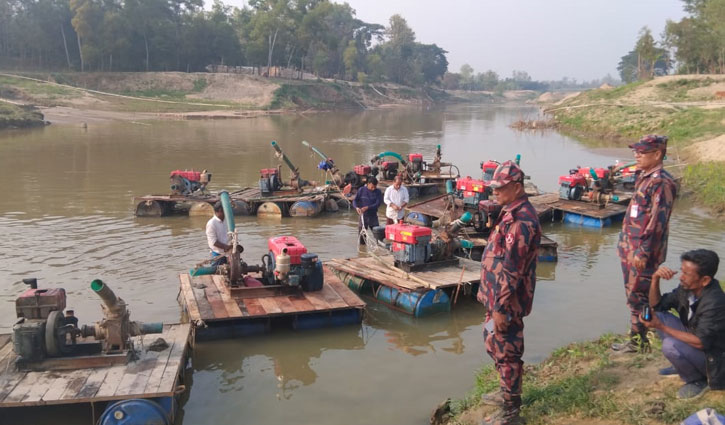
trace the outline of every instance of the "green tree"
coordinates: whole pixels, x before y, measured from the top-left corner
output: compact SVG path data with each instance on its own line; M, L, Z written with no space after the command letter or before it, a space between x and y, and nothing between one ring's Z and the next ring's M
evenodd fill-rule
M460 81L462 88L466 89L471 90L473 89L474 79L474 69L468 64L463 64L460 69Z
M655 64L659 54L655 45L655 41L649 28L645 26L640 31L640 35L635 46L635 51L637 54L637 68L638 76L640 80L651 78L653 77Z

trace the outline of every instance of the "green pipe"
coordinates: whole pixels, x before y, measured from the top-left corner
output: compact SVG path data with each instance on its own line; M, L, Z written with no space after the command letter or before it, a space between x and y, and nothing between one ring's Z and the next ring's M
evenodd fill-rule
M389 151L384 151L386 152L382 152L376 156L379 160L387 156L391 156L397 158L401 163L405 163L403 157L399 154L395 152Z
M163 322L153 322L149 323L143 322L145 323L139 323L139 327L141 334L157 334L163 332Z
M329 160L329 156L328 158L326 155L316 148L308 143L307 141L302 141L302 144L310 149L317 154L324 160L326 161Z
M594 181L598 181L599 179L599 178L596 173L595 169L592 167L590 167L589 170L590 174Z
M225 217L225 221L229 232L235 232L235 226L234 215L231 201L229 193L226 191L220 191L219 195Z
M272 141L271 143L276 152L281 155L284 161L287 165L293 172L297 174L298 170L290 160L284 153L276 142L277 141Z
M202 267L197 267L193 269L190 269L189 274L189 275L193 277L195 276L208 275L215 274L217 270L217 266L206 266Z

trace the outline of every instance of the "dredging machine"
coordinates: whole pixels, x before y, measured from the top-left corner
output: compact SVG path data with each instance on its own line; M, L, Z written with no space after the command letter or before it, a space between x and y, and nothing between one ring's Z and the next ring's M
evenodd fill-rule
M580 166L570 170L568 175L559 176L559 197L564 200L592 202L602 207L611 202L619 202L620 198L616 192L633 188L635 176L633 164L612 165L606 168L584 167Z
M307 252L306 247L296 238L292 236L279 236L268 239L268 252L262 256L260 264L248 264L241 257L243 249L239 242L239 238L235 224L231 200L228 192L222 191L219 196L224 212L231 250L223 255L205 261L190 270L190 276L196 276L210 274L218 274L224 276L227 286L234 289L261 287L273 287L285 290L319 291L323 288L324 276L322 263L316 254Z
M400 223L384 226L384 239L390 242L390 249L393 253L395 266L407 272L417 271L458 264L459 260L455 255L456 251L462 248L470 249L474 245L469 241L458 236L460 232L471 223L472 215L466 212L458 219L439 229L435 232L429 227ZM376 239L382 240L381 235L377 232Z
M66 369L86 367L99 367L115 364L127 363L133 355L134 348L130 337L145 334L162 333L163 323L144 323L130 320L130 312L125 302L119 297L100 279L92 280L90 287L102 300L103 319L91 325L78 326L78 320L73 310L66 310L66 291L62 288L39 289L35 278L22 279L30 287L15 300L17 319L13 327L13 348L18 357L17 364L20 369L46 369L51 368ZM82 366L73 360L82 355L84 360ZM51 366L44 360L52 358L56 360Z

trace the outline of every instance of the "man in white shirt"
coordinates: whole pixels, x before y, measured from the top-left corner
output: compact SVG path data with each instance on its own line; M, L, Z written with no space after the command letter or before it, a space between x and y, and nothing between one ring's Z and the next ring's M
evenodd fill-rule
M222 255L227 251L231 249L231 245L229 245L229 238L227 226L225 222L225 217L221 202L216 202L214 205L214 216L206 223L206 235L212 258ZM221 261L222 264L225 261Z
M384 195L384 202L387 206L386 211L386 219L387 224L395 224L402 220L404 216L404 207L409 203L409 194L407 188L402 185L402 177L398 174L394 179L393 185L386 188Z

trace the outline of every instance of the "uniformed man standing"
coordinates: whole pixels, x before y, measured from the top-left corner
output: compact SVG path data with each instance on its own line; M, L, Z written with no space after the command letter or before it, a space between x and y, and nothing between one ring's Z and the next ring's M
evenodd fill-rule
M541 232L538 216L524 191L524 174L514 161L506 161L497 168L490 183L497 202L503 206L495 227L491 233L482 258L481 282L477 297L487 308L483 334L487 353L491 356L500 377L500 391L482 396L482 402L503 407L497 414L484 420L484 424L508 425L522 423L520 416L523 363L521 359L524 351L523 318L531 312L535 287L535 275Z
M630 311L630 340L622 344L613 344L612 348L616 351L627 353L637 352L639 348L646 350L650 347L646 334L646 327L641 323L639 318L642 307L648 303L648 295L653 273L666 260L669 221L676 193L676 185L673 178L662 166L668 138L664 136L648 135L629 147L633 149L637 170L634 193L624 217L618 245L618 253L620 258L628 307Z

